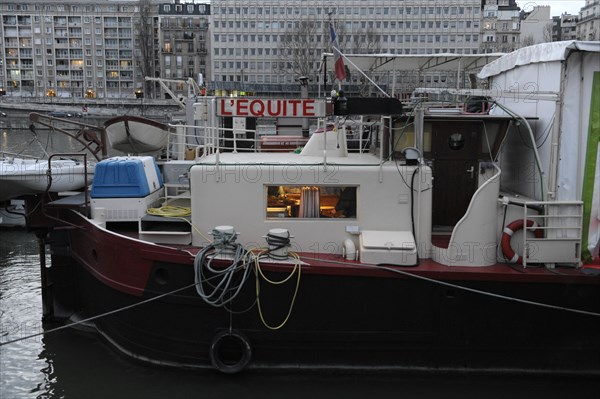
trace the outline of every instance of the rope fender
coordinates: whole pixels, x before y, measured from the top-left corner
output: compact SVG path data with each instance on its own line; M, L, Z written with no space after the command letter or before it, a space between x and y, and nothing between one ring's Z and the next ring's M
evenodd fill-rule
M513 263L523 264L523 257L520 255L515 253L511 245L511 239L514 233L524 227L524 223L522 219L519 219L514 221L507 225L503 231L501 241L501 245L502 251L508 262ZM537 223L532 220L527 219L527 228L535 227L534 228L533 232L536 238L543 238L543 230L538 228Z

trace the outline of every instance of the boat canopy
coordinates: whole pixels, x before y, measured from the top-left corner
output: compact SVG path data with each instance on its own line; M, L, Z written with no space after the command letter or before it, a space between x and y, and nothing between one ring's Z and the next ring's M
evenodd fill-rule
M498 75L503 72L513 69L516 67L536 63L566 60L572 51L600 52L600 42L596 41L563 41L559 42L552 42L539 44L522 48L501 57L492 61L484 67L478 75L481 80L490 77Z
M481 70L479 78L488 78L488 85L496 100L509 109L518 110L520 114L539 118L534 127L539 138L536 146L548 180L548 191L553 199L559 201L583 201L585 210L583 236L585 248L584 254L597 256L600 249L600 188L600 154L599 150L600 132L597 127L600 122L600 41L563 41L540 44L522 48L492 62ZM503 161L515 166L515 170L524 170L531 161L528 148L514 145L510 151L505 152ZM536 198L530 184L522 184L517 191L520 195ZM513 188L515 182L508 180L505 174L504 184Z
M352 69L359 69L363 71L404 71L408 70L415 71L429 71L474 70L479 69L491 62L505 55L505 53L475 54L453 54L449 53L422 55L405 55L386 53L378 54L343 54L344 59L348 61L348 67ZM333 53L323 53L322 58L322 62L326 62L328 58L333 58ZM334 72L335 66L333 62L327 62L327 68Z

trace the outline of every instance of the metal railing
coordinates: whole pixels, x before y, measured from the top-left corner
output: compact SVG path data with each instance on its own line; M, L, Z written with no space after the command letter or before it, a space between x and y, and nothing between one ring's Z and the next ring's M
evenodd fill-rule
M291 152L305 145L309 138L299 135L278 135L275 128L268 126L259 126L255 129L225 128L221 127L186 125L179 125L171 125L175 131L169 134L168 143L167 159L190 160L197 160L206 156L224 152ZM370 151L370 146L376 138L380 131L379 126L381 122L366 121L361 118L354 120L345 119L334 128L344 133L348 152L365 153ZM317 125L311 128L311 132L333 131L335 123L324 119L319 119ZM269 137L282 139L280 140L269 140Z
M573 264L580 266L581 260L583 225L583 201L527 201L524 205L523 264L525 268L528 263L544 263L548 267L552 268L556 263ZM534 232L541 230L543 234L525 234L529 232ZM528 220L535 222L528 226Z

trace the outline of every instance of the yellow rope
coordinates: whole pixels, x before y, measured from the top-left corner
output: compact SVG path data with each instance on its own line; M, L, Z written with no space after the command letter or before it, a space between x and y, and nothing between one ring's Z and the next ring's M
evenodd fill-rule
M295 260L294 264L294 268L290 274L285 278L284 279L279 281L275 281L271 280L264 275L260 266L260 262L256 262L256 267L261 277L266 281L271 284L275 285L282 284L288 281L294 275L296 271L300 266L299 256L295 253L291 252L293 253L290 253Z
M259 256L254 257L255 266L258 271L256 275L256 284L257 306L261 320L265 327L272 330L277 330L283 327L288 321L293 309L297 295L300 282L301 272L301 262L298 254L290 252L290 255L295 259L295 266L289 276L278 282L271 281L265 277L260 268L259 261ZM284 320L278 326L272 326L267 323L264 317L260 301L260 280L259 276L261 276L268 282L274 284L280 284L287 281L294 275L297 269L297 279L295 289L288 312Z
M212 242L212 240L202 233L187 217L191 216L191 208L189 207L177 206L165 205L159 208L149 208L147 211L148 214L156 216L167 217L173 218L180 219L186 222L203 238L208 242Z
M149 208L146 213L157 216L170 217L179 218L189 216L191 215L191 208L187 207L166 205L159 208Z

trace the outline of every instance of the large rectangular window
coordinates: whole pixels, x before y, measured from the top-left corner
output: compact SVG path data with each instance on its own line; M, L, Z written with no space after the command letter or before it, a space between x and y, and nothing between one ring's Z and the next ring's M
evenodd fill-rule
M290 185L281 186L275 185L270 185L265 187L267 199L266 216L268 218L356 218L357 210L357 186L312 186Z

